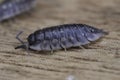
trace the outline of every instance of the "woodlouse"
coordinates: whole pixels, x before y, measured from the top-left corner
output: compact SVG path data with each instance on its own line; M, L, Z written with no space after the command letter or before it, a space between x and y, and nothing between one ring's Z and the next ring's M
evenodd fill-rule
M1 0L0 7L0 21L1 21L11 18L24 12L28 11L35 6L36 0L3 0L2 2Z
M56 50L69 48L72 47L82 46L90 43L97 40L107 34L108 33L100 29L95 28L91 26L83 24L62 24L64 25L60 25L51 27L38 30L28 36L27 41L29 42L26 42L26 43L22 41L19 37L19 36L22 32L19 33L16 37L22 44L22 45L15 48L16 49L21 48L25 48L34 50L39 51L52 51Z

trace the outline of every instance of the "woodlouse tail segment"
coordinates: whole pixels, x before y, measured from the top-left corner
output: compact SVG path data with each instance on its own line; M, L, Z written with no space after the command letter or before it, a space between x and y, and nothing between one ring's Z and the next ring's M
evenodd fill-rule
M108 31L104 31L102 28L101 30L104 35L108 35L110 33Z
M104 35L108 35L110 33L107 31L103 31Z

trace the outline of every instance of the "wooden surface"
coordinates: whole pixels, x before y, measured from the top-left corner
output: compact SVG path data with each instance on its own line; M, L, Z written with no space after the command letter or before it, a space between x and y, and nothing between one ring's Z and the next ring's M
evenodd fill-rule
M120 80L120 0L38 0L38 4L33 11L32 9L30 13L26 13L16 17L13 19L0 23L0 80L67 80L67 78L74 77L74 79L72 80ZM63 50L57 51L52 54L51 55L49 51L47 54L40 52L41 53L35 52L30 51L30 55L24 55L28 52L22 49L16 50L15 51L14 47L21 44L15 39L16 34L21 30L25 31L24 32L21 36L21 38L25 41L26 41L26 37L32 32L33 32L38 29L55 25L63 24L65 23L83 23L95 26L98 28L105 29L103 30L109 31L109 35L106 36L100 40L101 41L94 43L96 44L89 45L89 49L85 49L73 48L67 50L67 53Z

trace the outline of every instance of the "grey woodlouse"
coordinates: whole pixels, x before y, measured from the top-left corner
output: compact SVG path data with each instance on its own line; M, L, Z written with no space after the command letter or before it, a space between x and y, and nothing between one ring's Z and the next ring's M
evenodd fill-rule
M38 30L28 36L27 41L29 42L23 42L19 37L19 35L23 32L21 32L15 37L23 44L21 45L16 47L15 49L22 48L26 49L30 49L38 51L52 51L56 50L69 48L72 47L82 46L90 43L97 40L107 34L109 33L102 30L103 29L98 29L88 25L82 24L62 24L64 25L52 26L54 27L45 28Z
M0 21L1 21L11 18L24 12L28 11L35 6L36 2L36 0L3 0L2 2L1 0L0 7Z

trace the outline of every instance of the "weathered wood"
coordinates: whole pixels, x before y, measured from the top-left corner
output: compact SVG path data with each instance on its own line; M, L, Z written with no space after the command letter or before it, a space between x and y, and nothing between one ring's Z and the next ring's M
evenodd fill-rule
M0 80L54 80L66 80L71 74L75 79L76 80L120 80L120 23L120 4L119 6L120 2L119 0L38 0L38 4L36 8L36 9L29 13L16 17L14 21L10 20L9 22L5 22L0 24ZM89 44L89 49L86 49L72 48L66 51L62 50L58 51L53 54L46 54L42 52L38 53L38 52L31 51L29 55L24 55L28 52L27 51L20 49L21 50L16 50L13 48L19 44L19 43L15 38L16 34L21 30L25 30L22 36L21 36L25 41L25 37L32 32L36 30L45 26L52 26L58 24L62 24L64 23L84 23L93 25L99 28L101 28L109 31L109 35L106 36L99 41L94 44L90 45Z

